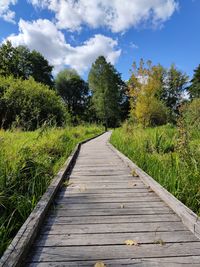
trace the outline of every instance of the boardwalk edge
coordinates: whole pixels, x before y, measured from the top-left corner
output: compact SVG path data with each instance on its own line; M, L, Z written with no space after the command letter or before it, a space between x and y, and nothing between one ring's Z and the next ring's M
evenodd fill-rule
M148 186L166 203L181 219L183 223L196 237L200 239L200 217L199 217L190 209L170 193L163 187L150 176L145 172L141 169L127 157L118 150L110 143L109 142L107 143L111 150L115 152L128 167L134 170L139 176L144 183Z
M26 255L36 236L50 206L54 197L59 189L63 181L68 175L76 160L80 150L81 145L93 139L98 137L104 133L103 131L101 134L85 140L77 144L75 148L67 159L66 161L57 174L53 179L46 191L41 198L34 209L21 227L12 241L4 253L0 260L0 267L20 267L24 265L22 263Z

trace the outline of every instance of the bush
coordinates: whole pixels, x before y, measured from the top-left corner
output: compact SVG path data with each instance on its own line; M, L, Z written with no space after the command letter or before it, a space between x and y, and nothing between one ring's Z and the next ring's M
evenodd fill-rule
M49 87L40 83L35 82L33 78L31 78L28 80L15 79L11 77L5 78L0 76L0 98L1 106L3 106L3 111L1 117L0 116L1 121L0 122L3 128L9 128L14 123L15 126L20 127L25 130L33 130L39 127L43 124L47 122L52 122L59 126L63 125L66 119L66 111L64 105L61 100L59 96L57 96L55 92L49 89Z

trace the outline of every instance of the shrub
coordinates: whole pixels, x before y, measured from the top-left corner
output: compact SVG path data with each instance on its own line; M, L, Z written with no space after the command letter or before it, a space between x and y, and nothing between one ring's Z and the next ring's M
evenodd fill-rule
M66 117L66 111L64 105L61 100L59 96L57 96L55 92L49 89L49 87L40 83L35 82L33 78L31 78L28 80L15 79L11 77L7 78L0 77L0 100L2 104L3 110L2 116L0 122L3 128L9 128L14 122L14 125L20 127L25 130L33 130L39 127L43 124L47 122L52 122L57 125L60 126L64 124Z

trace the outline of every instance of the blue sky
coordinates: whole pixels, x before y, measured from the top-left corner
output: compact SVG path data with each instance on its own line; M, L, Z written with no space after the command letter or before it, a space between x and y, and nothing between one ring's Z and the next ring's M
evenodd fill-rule
M159 63L165 67L169 67L171 63L175 63L178 68L186 73L191 77L194 69L200 64L200 36L199 32L200 26L200 0L80 0L0 0L0 41L2 42L8 39L16 46L21 44L40 51L55 67L55 74L60 70L66 67L75 68L86 80L90 66L99 55L103 55L115 66L125 80L129 79L131 66L133 61L139 61L140 57L146 60L150 59L155 64Z

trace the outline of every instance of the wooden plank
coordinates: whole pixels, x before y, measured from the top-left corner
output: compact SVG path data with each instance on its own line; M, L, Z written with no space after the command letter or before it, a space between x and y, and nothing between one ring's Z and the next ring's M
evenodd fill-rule
M200 238L200 219L192 210L187 207L164 188L151 177L141 169L129 159L110 144L109 143L110 148L131 168L135 170L142 180L146 185L151 187L153 191L155 191L158 196L170 207L171 207L174 212L182 219L182 221L188 228L191 231L199 238Z
M130 258L139 259L158 257L196 256L200 256L200 242L190 242L186 243L172 243L161 246L157 244L144 244L140 246L114 245L116 246L88 246L76 247L38 247L33 251L34 255L33 256L32 261L39 262L46 261L53 262L62 260L63 261L80 261L93 260L116 259L125 259Z
M198 242L198 239L189 231L182 231L166 232L162 232L156 231L158 232L149 232L143 233L139 232L133 233L120 233L86 234L65 234L57 236L58 235L41 235L37 242L33 245L37 247L40 246L46 247L67 246L73 246L110 245L124 245L126 240L134 240L138 242L138 244L148 244L161 243L161 242L165 243L169 243Z
M55 205L54 205L53 209L60 210L80 210L97 209L95 210L102 209L126 209L124 208L128 209L137 208L137 209L142 208L161 208L168 207L163 202L159 201L157 202L120 202L112 203L114 202L100 203L75 203L59 202Z
M69 203L74 204L83 203L81 204L88 203L120 203L139 202L161 202L160 198L155 195L151 196L141 197L109 197L95 196L91 196L93 197L86 196L64 197L55 199L54 204L61 204Z
M177 215L173 214L165 214L147 215L143 214L145 215L131 215L111 216L89 216L65 217L61 217L49 216L46 222L46 224L72 224L70 225L77 224L91 224L89 223L96 224L103 224L114 223L118 224L130 222L129 223L145 222L143 223L150 222L173 222L180 221L180 219Z
M146 189L147 191L148 187L146 185L142 184L137 185L135 186L131 183L123 184L119 183L121 184L114 183L108 184L101 183L97 184L93 183L83 183L85 182L78 184L73 184L73 183L68 186L68 189L80 189L78 188L85 187L87 189L113 189L121 189L119 190L136 188L141 189Z
M75 225L77 224L72 225L68 225L68 224L63 227L63 225L51 224L53 225L44 225L42 229L41 234L57 235L70 234L81 234L102 233L119 233L144 232L148 232L167 231L172 231L170 232L186 230L186 227L180 222L158 222L142 223L136 222L138 223L134 223L108 224L95 224Z
M109 192L108 193L104 191L94 193L88 192L88 194L84 193L84 191L82 192L78 191L77 193L73 192L73 194L70 190L71 193L68 194L68 191L64 189L62 192L62 194L58 194L57 197L57 199L64 198L78 198L82 197L87 198L95 198L95 197L99 199L104 198L113 198L111 199L118 198L123 198L123 197L128 199L137 198L139 202L141 198L142 199L146 197L157 197L157 195L153 192L149 192L145 190L146 191L140 192L142 191L137 192L130 190L127 192L119 192L118 189L115 193L115 191Z
M187 256L179 257L181 256L177 257L167 257L155 258L135 259L131 258L127 259L123 259L109 260L105 259L103 262L109 267L120 267L124 266L129 267L161 267L175 267L186 266L195 267L199 266L200 258L200 256ZM30 263L29 267L78 267L82 266L93 267L97 261L96 260L92 260L90 261L86 261L64 262L58 261L60 262L40 262Z
M132 215L151 214L166 214L173 213L173 212L170 208L166 207L162 208L153 207L151 208L136 208L128 209L124 208L109 210L111 209L100 209L96 210L91 209L85 210L63 210L65 209L51 210L50 213L51 215L60 216L99 216L103 215L107 216L122 215Z

